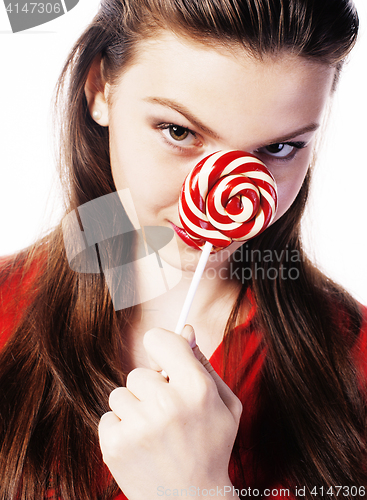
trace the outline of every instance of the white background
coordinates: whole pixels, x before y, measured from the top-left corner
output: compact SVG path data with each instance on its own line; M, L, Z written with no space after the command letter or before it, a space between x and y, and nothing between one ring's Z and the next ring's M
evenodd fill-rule
M13 34L2 1L0 5L0 55L1 59L0 98L0 255L9 254L26 246L60 219L61 203L56 181L51 131L51 111L50 106L54 86L64 61L74 42L97 11L99 0L80 0L78 5L67 14L51 22L21 33ZM323 147L318 162L312 199L305 222L305 237L310 253L322 269L352 292L362 302L367 304L367 266L366 261L367 239L367 127L366 123L367 107L367 0L355 0L361 20L361 34L359 43L345 69L335 100Z

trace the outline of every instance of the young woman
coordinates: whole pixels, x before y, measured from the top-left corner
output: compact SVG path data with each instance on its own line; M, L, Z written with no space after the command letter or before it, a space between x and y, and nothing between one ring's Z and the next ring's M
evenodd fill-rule
M2 314L0 370L1 499L151 499L161 496L198 496L236 498L243 496L357 498L366 496L366 380L367 328L362 307L313 267L303 252L300 235L300 221L308 195L317 135L346 57L356 41L359 20L352 3L346 0L215 0L104 0L94 21L77 42L60 78L57 103L63 111L60 171L67 198L67 212L63 223L36 245L2 264L1 282ZM209 261L182 337L173 333L199 255L180 226L177 205L182 182L198 161L212 152L229 149L246 150L262 160L276 179L280 203L272 226L245 245L236 243L214 254ZM97 267L90 265L91 254L83 251L77 265L71 263L67 222L72 216L83 229L82 206L117 192L132 222L135 216L141 227L168 228L175 236L158 253L170 275L180 270L182 278L176 286L142 304L114 308L114 293L103 263L112 256L96 250ZM136 239L125 235L109 247L135 265L137 271L118 282L121 297L146 293ZM134 210L124 202L128 191Z

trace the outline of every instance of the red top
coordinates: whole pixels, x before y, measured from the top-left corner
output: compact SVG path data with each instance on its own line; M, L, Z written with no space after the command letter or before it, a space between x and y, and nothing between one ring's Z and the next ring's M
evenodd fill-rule
M234 390L235 381L240 380L239 390L235 392L243 404L244 410L241 417L239 432L243 437L243 442L246 450L241 455L241 461L246 474L247 489L259 488L259 497L264 496L271 499L295 498L291 491L288 497L281 489L281 485L273 483L269 484L265 476L262 488L255 484L250 472L253 470L251 448L251 431L256 411L256 401L258 382L265 356L265 351L261 344L261 334L251 325L256 308L249 293L248 294L252 307L245 322L233 330L231 344L239 348L238 352L242 353L240 361L235 366L230 362L231 370L226 382ZM24 277L22 270L15 270L11 272L11 276L0 289L0 349L4 346L15 323L20 320L21 313L27 303L27 298L32 287L32 283L39 271L38 266L34 266ZM362 369L362 375L367 377L367 308L363 308L364 320L358 341L353 348L353 355L357 363ZM223 353L224 345L221 343L210 358L210 362L217 373L223 373ZM236 479L239 474L232 459L229 468L229 473L233 484L239 483ZM11 300L17 293L17 310L12 310L8 307ZM119 493L113 500L126 500L124 493ZM18 285L22 278L22 293L19 297ZM0 270L5 260L0 259Z

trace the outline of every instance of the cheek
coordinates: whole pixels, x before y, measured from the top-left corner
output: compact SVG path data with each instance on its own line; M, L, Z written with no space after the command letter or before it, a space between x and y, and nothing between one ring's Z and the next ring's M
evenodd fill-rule
M145 143L143 148L131 141L117 141L112 135L110 144L111 158L111 165L114 182L117 190L129 189L138 213L149 211L153 216L159 210L178 204L179 195L182 183L179 176L175 175L173 168L167 168L167 161L162 163L161 159L154 154L154 150Z
M110 132L110 149L112 173L115 184L117 190L129 188L136 204L148 204L152 210L169 206L178 205L179 196L183 181L191 167L174 155L167 153L155 135L151 131L147 130L144 122L124 121L111 121Z
M110 148L112 175L117 189L129 188L134 190L139 184L142 190L145 186L146 182L151 182L154 177L152 173L155 167L151 164L151 160L147 154L147 148L143 145L139 145L136 134L131 134L131 128L124 126L124 124L112 122L110 129Z

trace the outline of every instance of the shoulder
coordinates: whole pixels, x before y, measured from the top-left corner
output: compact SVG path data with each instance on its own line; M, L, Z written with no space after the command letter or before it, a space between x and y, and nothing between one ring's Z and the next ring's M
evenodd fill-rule
M31 298L35 290L37 278L40 275L44 258L36 257L32 258L24 254L19 255L0 257L0 349L4 346L14 329L21 319L24 312L31 301Z

